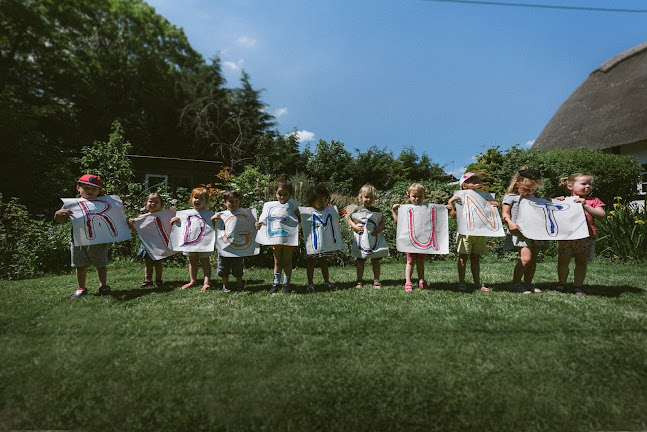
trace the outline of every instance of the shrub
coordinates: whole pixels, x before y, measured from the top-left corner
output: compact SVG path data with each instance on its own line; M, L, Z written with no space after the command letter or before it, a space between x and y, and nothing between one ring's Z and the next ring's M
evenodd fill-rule
M601 254L610 258L625 261L632 259L638 261L643 261L647 260L647 213L644 206L638 208L628 206L621 196L614 197L613 209L609 211L607 217L603 220L598 222L598 240Z
M35 219L30 216L25 206L18 203L18 198L13 198L5 203L0 194L0 279L20 279L37 276L49 273L58 273L68 270L70 265L69 256L70 233L69 228L54 224L52 219L41 214Z

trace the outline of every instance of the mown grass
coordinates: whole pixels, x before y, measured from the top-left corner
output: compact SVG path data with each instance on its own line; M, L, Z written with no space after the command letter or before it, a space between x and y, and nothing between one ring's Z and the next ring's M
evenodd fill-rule
M490 293L461 294L452 290L457 280L454 261L427 263L427 274L434 292L403 292L403 264L383 264L384 289L354 288L354 267L331 268L332 277L342 289L310 295L267 295L270 269L247 269L248 290L230 294L177 289L187 279L187 269L165 269L166 286L159 290L138 288L143 268L138 265L112 264L108 276L115 295L108 297L89 295L73 302L67 300L74 288L73 274L20 281L0 281L0 430L31 429L142 430L339 430L346 431L391 430L565 430L647 430L647 270L644 265L612 264L600 261L590 265L588 298L551 293L524 295L507 292L513 263L490 260L482 265L485 281L495 289ZM539 263L536 281L541 288L551 288L555 280L555 262ZM297 269L293 279L298 288L305 284L305 270Z

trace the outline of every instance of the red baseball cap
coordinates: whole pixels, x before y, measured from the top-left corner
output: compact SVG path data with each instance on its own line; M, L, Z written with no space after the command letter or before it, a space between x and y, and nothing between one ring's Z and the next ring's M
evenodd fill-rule
M79 183L91 185L100 188L102 188L102 181L100 177L95 175L89 174L85 174L78 179L77 183Z

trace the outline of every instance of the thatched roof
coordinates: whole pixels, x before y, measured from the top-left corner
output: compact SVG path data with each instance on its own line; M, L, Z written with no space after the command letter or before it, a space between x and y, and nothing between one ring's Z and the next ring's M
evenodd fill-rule
M647 41L610 59L594 71L590 75L560 107L534 143L533 148L542 150L579 148L584 147L591 149L605 149L626 144L641 142L647 143Z

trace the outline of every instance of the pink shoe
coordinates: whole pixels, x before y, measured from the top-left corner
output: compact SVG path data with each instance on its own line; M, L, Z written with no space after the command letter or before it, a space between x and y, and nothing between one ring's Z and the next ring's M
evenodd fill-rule
M429 288L429 287L428 283L424 280L420 280L418 286L419 284L419 288L423 290L428 290Z
M413 291L412 284L411 282L407 282L406 284L405 282L405 289L404 287L405 292L411 292Z

